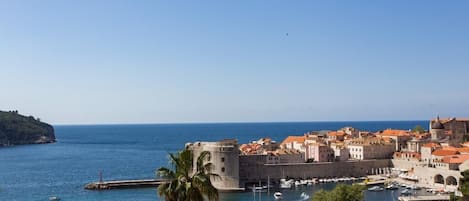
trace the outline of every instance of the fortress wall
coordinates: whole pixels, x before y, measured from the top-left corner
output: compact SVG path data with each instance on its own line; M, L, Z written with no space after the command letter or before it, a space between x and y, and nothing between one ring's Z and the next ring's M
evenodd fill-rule
M393 167L390 159L376 160L351 161L337 162L311 163L285 164L261 164L259 157L255 158L244 158L240 157L240 182L241 188L246 183L262 181L266 182L269 176L272 182L277 182L282 178L298 178L296 179L305 178L348 177L357 177L364 176L371 173L373 169ZM248 161L250 159L253 161Z

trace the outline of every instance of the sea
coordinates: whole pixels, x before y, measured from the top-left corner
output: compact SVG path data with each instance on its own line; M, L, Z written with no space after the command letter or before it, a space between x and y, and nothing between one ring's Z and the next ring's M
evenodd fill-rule
M309 131L328 130L335 130L347 126L351 126L361 130L376 131L389 128L402 129L410 129L417 125L427 127L429 121L371 121L369 122L299 122L277 123L211 123L189 124L149 124L127 125L54 125L57 142L50 144L11 146L0 148L0 201L48 201L50 196L58 196L63 201L156 201L161 200L154 188L96 191L85 190L84 185L99 179L100 170L105 180L139 179L154 178L156 169L163 166L168 166L168 154L182 149L187 142L204 141L213 141L237 138L239 143L246 143L264 137L270 137L279 143L288 135L301 135ZM321 189L328 190L334 188L335 184L329 183L312 186L283 190L284 200L304 200L299 196L304 192L314 196L314 192ZM254 195L251 191L241 193L224 193L220 195L222 201L274 200L273 192ZM365 192L365 201L387 201L396 200L399 192L395 191Z

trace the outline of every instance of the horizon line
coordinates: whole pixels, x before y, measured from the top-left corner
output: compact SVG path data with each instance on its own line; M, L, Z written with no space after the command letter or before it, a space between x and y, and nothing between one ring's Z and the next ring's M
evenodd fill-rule
M398 122L427 121L431 120L411 120L406 120L326 120L304 121L226 121L212 122L208 121L204 122L205 121L197 122L137 122L133 123L129 122L121 123L68 123L49 124L55 126L95 126L118 125L166 125L189 124L259 124L263 123L267 124L274 123L322 123L331 122L329 123L338 122Z

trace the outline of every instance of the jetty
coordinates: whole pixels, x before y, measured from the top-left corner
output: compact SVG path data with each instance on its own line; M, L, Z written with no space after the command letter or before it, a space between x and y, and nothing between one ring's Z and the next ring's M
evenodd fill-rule
M167 182L167 180L163 179L144 179L140 180L123 180L105 181L101 181L89 183L85 185L85 189L90 190L108 190L114 189L135 188L142 188L155 187L159 186L159 185Z

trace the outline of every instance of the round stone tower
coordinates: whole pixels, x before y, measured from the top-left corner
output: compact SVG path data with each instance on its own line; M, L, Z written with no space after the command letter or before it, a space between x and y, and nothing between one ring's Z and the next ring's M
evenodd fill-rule
M194 169L196 166L196 161L201 152L205 151L209 151L211 155L210 159L207 162L213 163L212 173L216 174L220 176L220 178L212 178L211 180L213 184L217 189L222 190L232 190L239 189L239 148L236 140L224 140L217 142L197 142L186 145L187 148L193 151L194 163Z

